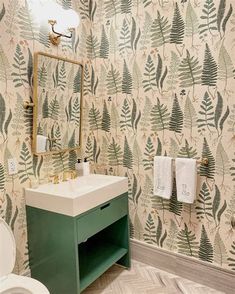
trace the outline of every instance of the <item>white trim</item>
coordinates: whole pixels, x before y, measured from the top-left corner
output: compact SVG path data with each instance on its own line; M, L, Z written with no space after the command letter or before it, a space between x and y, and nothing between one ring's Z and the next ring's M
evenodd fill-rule
M182 277L196 282L218 290L223 292L227 294L234 294L235 284L235 272L221 268L212 264L198 260L197 259L172 252L166 250L143 242L132 238L131 243L131 249L132 259L136 260Z

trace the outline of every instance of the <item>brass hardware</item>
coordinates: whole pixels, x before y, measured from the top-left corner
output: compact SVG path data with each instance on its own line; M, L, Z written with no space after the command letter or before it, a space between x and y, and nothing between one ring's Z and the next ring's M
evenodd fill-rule
M198 164L207 165L209 164L209 159L207 158L201 158L203 159L197 160L197 162Z
M48 20L48 23L52 26L53 26L58 23L57 22L56 20Z
M53 184L59 184L59 175L57 174L55 175L51 175L50 177Z
M208 158L202 158L202 159L197 161L197 163L207 166L209 163L209 162Z
M24 101L23 104L23 108L26 109L31 108L29 107L34 107L34 103L28 101Z
M55 175L54 180L54 184L59 184L59 175Z
M64 171L62 175L62 180L63 182L67 181L70 176L70 179L76 179L77 177L77 171L75 170L71 170L69 171ZM59 174L54 174L56 175L50 175L49 178L50 176L50 181L54 184L59 184L60 180Z
M71 180L72 179L76 179L77 177L77 171L75 170L74 170L70 171Z
M70 33L70 35L66 35L61 33L56 32L54 27L57 22L56 20L50 20L47 22L51 25L52 31L54 33L50 33L49 36L50 41L53 45L57 46L59 45L61 41L61 37L70 38L72 38L74 30L76 29L74 28L70 28L68 29Z
M68 171L64 171L63 174L62 181L65 182L69 179L67 177L70 172Z
M45 57L57 59L59 61L63 61L71 63L75 65L79 65L81 68L81 78L80 109L80 122L82 122L83 114L83 95L84 73L84 68L83 64L77 61L62 57L60 57L42 52L38 52L34 54L34 81L33 98L34 104L30 104L30 107L33 107L33 137L32 148L33 154L38 155L43 155L56 154L64 152L68 152L74 150L80 150L82 145L82 138L81 129L80 127L79 140L79 146L72 148L67 148L59 150L51 149L50 151L44 152L37 152L37 142L38 118L38 88L37 88L39 76L38 78L38 69L39 57ZM51 140L55 140L53 137ZM28 105L27 103L27 107L29 107Z
M209 162L208 158L203 158L200 160L195 161L198 163L196 164L199 164L207 166L209 163ZM151 159L154 159L155 156L151 156ZM173 159L174 161L176 160L174 159Z
M58 46L60 44L61 40L59 35L56 36L54 33L50 33L49 35L49 39L52 44L56 46ZM57 23L56 20L48 20L48 22L51 26L52 27L52 31L53 31L54 25Z
M51 43L55 46L58 46L59 45L61 41L60 36L56 36L55 34L51 33L49 35L49 39Z

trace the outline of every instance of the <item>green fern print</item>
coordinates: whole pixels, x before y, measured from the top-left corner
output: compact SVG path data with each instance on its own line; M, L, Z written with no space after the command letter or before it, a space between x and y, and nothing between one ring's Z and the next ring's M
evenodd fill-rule
M24 189L39 183L47 182L50 175L74 168L79 153L92 162L92 172L128 177L128 184L131 237L160 248L192 257L230 271L235 272L235 245L231 237L234 232L231 223L234 214L235 158L234 150L235 142L235 54L235 21L234 14L235 4L233 0L184 0L180 1L154 0L79 0L58 0L58 4L64 9L73 9L79 13L81 20L71 39L62 38L59 47L52 46L48 37L50 27L47 22L40 22L34 17L29 0L0 0L0 28L1 32L0 55L0 214L12 227L17 238L17 251L18 255L16 272L21 273L28 269L28 259ZM178 201L175 185L170 200L154 195L154 156L166 156L209 160L208 165L199 164L197 172L197 190L195 202L189 206ZM38 135L44 135L51 139L50 148L58 149L63 146L69 148L76 147L82 142L80 153L73 151L43 156L32 155L31 147L33 108L26 109L22 107L24 101L33 102L32 89L38 82L39 123L37 129ZM36 79L34 75L34 53L39 51L81 62L84 70L63 61L56 63L53 58L41 58ZM18 162L18 174L8 175L7 160L14 157Z

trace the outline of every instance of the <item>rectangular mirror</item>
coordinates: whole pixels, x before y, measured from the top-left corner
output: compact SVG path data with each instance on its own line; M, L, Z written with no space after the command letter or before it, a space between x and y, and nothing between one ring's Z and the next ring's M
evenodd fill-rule
M33 153L38 154L56 153L79 149L81 145L81 128L83 81L83 65L79 62L39 52L35 54L34 65L34 95L33 140Z

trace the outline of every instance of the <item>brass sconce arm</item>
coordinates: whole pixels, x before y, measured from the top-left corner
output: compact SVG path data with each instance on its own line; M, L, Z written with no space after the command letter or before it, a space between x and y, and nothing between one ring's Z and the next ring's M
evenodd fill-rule
M51 35L49 37L52 44L58 46L60 42L60 38L63 37L68 38L72 38L73 34L72 33L74 30L74 28L69 28L68 30L70 31L70 35L66 35L58 32L55 30L55 24L57 23L56 20L49 20L48 22L51 26L53 34L49 34Z

